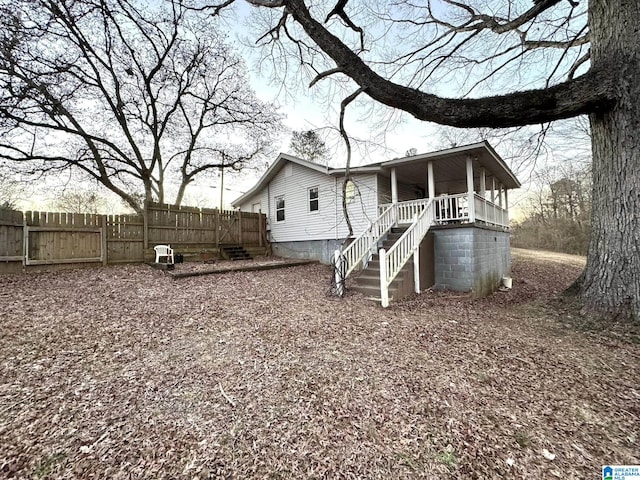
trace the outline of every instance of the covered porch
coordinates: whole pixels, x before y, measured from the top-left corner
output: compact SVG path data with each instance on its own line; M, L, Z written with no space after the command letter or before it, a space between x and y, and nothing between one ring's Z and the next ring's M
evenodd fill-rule
M468 146L392 160L381 164L383 173L379 187L378 206L380 214L392 205L396 205L397 217L396 221L400 224L411 224L416 214L426 207L431 199L433 203L433 225L480 224L507 230L509 226L508 197L508 190L519 187L520 183L505 163L486 142L473 146Z
M484 296L497 288L503 276L510 272L508 190L519 187L520 183L504 162L486 141L472 145L392 160L379 165L378 184L378 217L358 236L345 247L335 252L335 281L339 295L344 292L344 280L355 269L362 271L355 280L357 290L379 300L384 308L392 300L433 285L438 288L472 292L477 296Z

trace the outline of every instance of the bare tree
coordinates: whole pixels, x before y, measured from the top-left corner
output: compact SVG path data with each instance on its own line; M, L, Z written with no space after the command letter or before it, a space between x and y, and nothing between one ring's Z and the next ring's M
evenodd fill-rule
M327 165L327 163L329 152L324 141L320 137L314 130L308 130L306 131L294 131L291 138L290 147L297 156L310 161L324 165Z
M17 209L21 197L23 197L26 193L25 183L18 182L14 179L10 169L7 169L5 165L0 161L0 209Z
M637 318L640 314L640 256L638 252L640 198L637 194L640 184L640 101L640 45L637 41L637 26L640 22L640 2L624 0L565 1L561 0L459 2L452 0L417 2L402 0L396 2L341 0L322 5L302 0L246 0L253 5L280 12L261 41L273 45L288 45L300 66L315 76L314 82L332 79L357 91L383 105L409 113L418 119L463 128L485 127L502 128L544 123L588 114L592 137L593 169L592 232L587 264L579 285L586 312Z
M165 187L168 180L179 185L175 203L180 203L187 187L197 177L222 168L242 170L270 150L272 140L280 128L280 117L273 105L260 101L249 87L244 64L230 49L213 18L205 13L188 9L178 0L150 4L136 0L0 0L0 158L12 161L24 171L55 174L70 168L100 183L119 196L136 211L140 211L140 198L165 202Z
M513 242L515 246L529 248L541 248L569 253L586 254L590 229L591 199L591 173L588 166L567 164L543 168L536 173L535 185L528 197L524 210L524 218L516 222L512 231L514 237Z
M55 199L52 203L53 208L57 211L75 213L104 214L109 213L110 206L108 200L102 196L95 190L91 190L79 188L67 189L63 192L57 195Z

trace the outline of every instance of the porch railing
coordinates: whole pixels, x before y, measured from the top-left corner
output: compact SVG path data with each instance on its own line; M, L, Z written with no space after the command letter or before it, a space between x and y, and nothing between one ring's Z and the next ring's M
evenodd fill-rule
M419 199L396 203L396 210L397 208L396 218L398 224L411 224L414 220L416 214L420 214L424 210L428 203L428 199ZM378 207L379 214L381 213L394 204L383 204Z
M432 224L440 225L451 223L465 223L478 220L495 226L508 227L508 211L477 194L473 198L473 206L474 218L470 217L468 193L463 193L426 199L413 200L394 204L383 204L378 207L379 217L369 225L367 229L342 250L336 250L334 259L335 263L334 269L336 290L339 295L344 294L344 280L360 263L364 269L372 255L376 253L378 242L397 224L412 224L405 233L387 252L380 250L381 294L383 306L388 305L388 287L410 257L418 252L419 244ZM387 256L386 263L382 261L383 254Z
M509 219L507 210L492 202L487 200L478 194L474 194L474 207L476 219L492 225L506 227L509 225Z
M361 262L366 263L376 251L377 245L379 241L393 226L396 222L398 209L396 204L389 204L381 212L379 216L374 222L370 223L368 228L351 242L348 246L341 251L336 249L334 261L336 289L339 295L344 294L344 280Z
M473 205L474 216L473 220L470 217L468 195L466 192L461 194L445 195L434 198L434 221L436 224L459 223L465 223L473 221L480 221L492 225L502 227L508 227L509 223L508 215L508 211L504 208L492 202L487 200L479 194L474 194Z
M458 194L435 197L434 202L435 205L434 220L437 223L459 222L460 223L469 221L468 194L464 193L462 194Z
M424 237L433 223L434 217L434 202L430 198L425 205L423 200L423 209L418 213L414 214L412 225L405 232L388 250L380 249L379 253L380 263L380 279L381 303L383 307L389 306L389 286L399 273L410 258L414 256L414 276L415 290L420 291L419 280L419 247Z

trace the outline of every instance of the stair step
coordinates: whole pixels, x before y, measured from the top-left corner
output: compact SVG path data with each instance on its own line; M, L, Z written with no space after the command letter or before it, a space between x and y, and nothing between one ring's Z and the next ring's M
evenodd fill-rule
M370 275L364 276L360 275L362 276L358 276L355 280L356 285L363 286L377 286L379 289L380 282L380 278L378 274L378 276Z
M241 260L249 260L253 258L242 246L234 245L228 245L224 246L220 246L225 257L232 261Z
M368 262L366 270L374 269L375 270L379 271L379 267L380 263L378 258L377 257L374 261L373 259Z
M380 302L380 265L379 256L376 252L372 257L367 264L367 267L358 274L354 279L354 284L351 288L355 291L362 293L371 300ZM389 298L393 299L404 282L410 274L411 263L407 263L392 282L388 290ZM392 247L406 231L408 227L393 227L387 235L381 246L386 250Z
M354 285L350 288L353 290L366 295L377 298L379 302L380 296L380 290L379 286L359 285ZM390 299L394 298L393 297L398 289L399 288L391 286L388 290L388 294Z
M352 290L356 291L365 295L375 297L380 297L380 291L379 287L368 286L354 285L352 288Z

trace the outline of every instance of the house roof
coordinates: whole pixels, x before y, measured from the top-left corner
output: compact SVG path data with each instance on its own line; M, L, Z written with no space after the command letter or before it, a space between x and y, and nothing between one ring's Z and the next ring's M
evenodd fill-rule
M285 153L280 153L276 159L275 162L270 165L262 176L252 188L232 202L232 206L237 206L257 193L266 185L267 185L285 164L289 162L295 163L321 173L329 174L330 168Z
M375 173L388 174L395 166L398 180L409 184L426 179L424 166L427 161L433 162L435 180L445 188L455 188L459 185L466 185L466 160L469 156L473 159L474 177L479 178L479 168L484 168L489 174L494 176L508 189L519 188L521 184L503 160L486 140L478 143L432 152L394 159L351 168L351 173ZM264 188L286 163L292 162L318 172L333 176L339 176L344 175L346 168L331 168L284 153L280 153L274 162L252 188L232 202L232 206L237 206L253 196Z
M486 140L478 143L395 159L380 163L384 171L389 171L393 167L403 167L396 169L399 181L407 183L415 183L417 179L425 179L425 175L423 166L426 161L433 161L434 175L437 184L448 185L450 192L455 184L463 185L462 190L466 190L466 159L471 156L473 164L474 176L477 181L480 175L480 169L484 168L487 174L496 177L503 186L509 189L519 188L521 184L505 162Z

